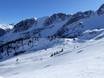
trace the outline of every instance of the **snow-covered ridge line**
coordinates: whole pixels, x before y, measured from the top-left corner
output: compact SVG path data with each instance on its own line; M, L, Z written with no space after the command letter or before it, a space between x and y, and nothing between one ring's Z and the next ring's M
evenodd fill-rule
M0 28L4 29L5 30L9 29L13 29L13 25L7 24L9 25L5 24L0 24Z
M10 30L6 32L5 30L1 30L0 35L0 47L1 59L3 55L8 55L6 56L12 57L14 53L21 52L23 52L27 50L33 50L33 48L30 49L30 47L34 47L28 44L30 44L34 45L35 44L33 40L31 39L39 39L40 42L41 38L46 38L48 40L53 40L57 38L67 38L75 40L80 42L81 41L86 42L88 40L95 39L100 39L104 37L104 21L103 23L104 18L104 14L103 7L104 9L103 5L95 12L90 10L88 11L82 12L78 12L72 15L65 14L63 13L57 13L50 16L45 17L37 19L33 18L28 19L20 21L20 22L15 25L14 25L13 29L10 25ZM22 48L26 45L24 44L28 45L28 49L19 49ZM4 29L6 29L5 25L4 24ZM47 47L46 45L43 47ZM40 46L40 44L37 45ZM43 41L42 44L44 43ZM36 49L35 46L34 48ZM47 44L46 42L45 44ZM9 55L10 53L10 56Z

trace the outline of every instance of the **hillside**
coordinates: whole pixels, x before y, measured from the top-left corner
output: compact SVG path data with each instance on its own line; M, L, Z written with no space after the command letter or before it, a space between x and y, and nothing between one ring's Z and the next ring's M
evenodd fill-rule
M21 21L14 25L11 24L7 25L0 24L0 75L4 78L70 78L104 78L104 62L103 64L104 58L104 47L103 49L104 43L104 21L103 23L104 17L104 4L95 11L90 10L83 12L78 12L74 14L57 13L49 16L45 16L40 18L31 18L25 19Z
M28 54L24 54L8 60L0 63L0 75L4 77L5 78L35 78L33 77L38 78L69 78L67 77L76 78L93 78L91 77L98 78L103 78L104 76L104 62L103 64L104 56L104 47L103 49L104 42L103 44L104 39L98 40L92 40L85 43L81 43L73 42L72 40L68 39L64 39L60 42L63 42L58 44L56 45L58 46L54 46L50 48L49 48L46 50L42 50L34 52L32 52ZM51 56L51 55L56 52L56 54L57 55ZM60 49L63 49L63 52L59 52L62 50ZM16 61L17 59L18 57L18 61ZM59 53L57 54L58 51Z
M104 17L104 5L102 5L99 9L95 11L96 12L90 10L88 11L82 12L78 12L72 15L68 14L60 13L54 14L50 16L47 16L40 18L35 19L35 18L26 19L21 21L15 25L14 25L12 29L11 29L7 32L6 30L3 30L3 28L5 29L5 26L2 28L1 32L3 36L0 37L0 42L1 60L3 60L10 57L26 52L28 51L26 50L30 50L30 51L34 48L35 42L39 43L38 46L42 45L41 44L45 47L49 45L43 45L47 43L41 43L40 45L40 38L46 38L43 40L47 40L51 41L57 38L68 38L83 42L87 40L94 39L100 39L104 37L104 21L103 23ZM23 47L28 46L28 49ZM9 27L11 27L10 25Z

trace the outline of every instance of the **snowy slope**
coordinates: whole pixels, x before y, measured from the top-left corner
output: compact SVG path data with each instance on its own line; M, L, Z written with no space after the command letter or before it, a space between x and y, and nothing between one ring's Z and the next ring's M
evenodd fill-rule
M59 45L55 46L52 47L46 50L41 50L34 53L24 54L13 58L6 61L0 63L0 75L4 77L5 78L70 78L68 77L75 78L103 78L104 76L104 62L103 64L104 58L104 47L103 49L104 43L104 39L98 40L92 40L85 43L79 43L72 41L74 40L65 39L64 42ZM52 57L49 56L54 52L59 51L63 48L64 51L63 52L56 55ZM19 61L17 63L16 60L18 57Z
M104 17L104 5L103 5L95 12L93 11L79 12L75 14L71 15L69 15L61 13L53 14L53 15L35 19L34 18L21 21L14 26L13 28L10 26L0 25L1 28L5 30L9 27L10 31L4 35L0 37L0 62L1 60L0 64L0 76L4 77L5 78L70 78L104 78L104 47L103 49L104 43L104 21L103 23Z

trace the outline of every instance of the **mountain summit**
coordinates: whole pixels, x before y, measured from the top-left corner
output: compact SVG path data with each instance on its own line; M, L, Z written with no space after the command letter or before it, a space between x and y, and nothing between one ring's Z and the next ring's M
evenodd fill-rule
M44 40L43 38L50 40L50 41L54 39L61 38L67 38L83 42L89 40L93 39L97 40L103 38L104 36L104 21L103 23L104 17L104 4L95 12L91 10L90 10L83 12L78 12L74 14L70 15L72 14L58 13L56 13L50 16L46 16L41 18L34 19L36 18L31 18L23 20L16 24L9 30L8 31L3 28L0 29L0 51L2 51L1 55L1 56L4 56L1 58L4 58L8 56L8 58L25 52L29 50L35 50L45 48L48 46L47 41L46 39L46 42L44 41L44 45L42 41ZM38 43L42 42L41 46L39 43L36 48L35 46L34 48L35 42L33 41L38 41L38 40L40 41ZM5 53L6 51L6 56L5 54L4 51ZM3 52L4 54L4 55L2 55ZM41 47L41 48L39 47L40 45Z

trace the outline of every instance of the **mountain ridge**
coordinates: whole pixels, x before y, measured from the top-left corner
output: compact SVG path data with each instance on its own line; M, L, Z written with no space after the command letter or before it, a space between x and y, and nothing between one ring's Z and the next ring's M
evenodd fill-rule
M104 3L99 9L95 11L96 12L90 10L88 11L82 12L78 12L72 15L68 14L60 13L53 14L53 15L35 19L35 18L26 19L21 21L15 25L13 26L14 27L5 33L5 31L0 37L0 49L1 53L0 54L2 59L6 57L11 57L25 52L29 50L35 50L38 48L39 49L43 49L49 46L47 43L48 40L49 44L52 44L51 40L52 41L54 42L55 39L66 38L72 39L78 41L82 41L84 42L88 40L95 39L100 39L104 37L104 21L103 23L104 17ZM34 49L34 45L36 45L35 48L36 49ZM43 40L47 42L42 42ZM4 30L2 30L3 33ZM41 46L40 48L38 47Z

